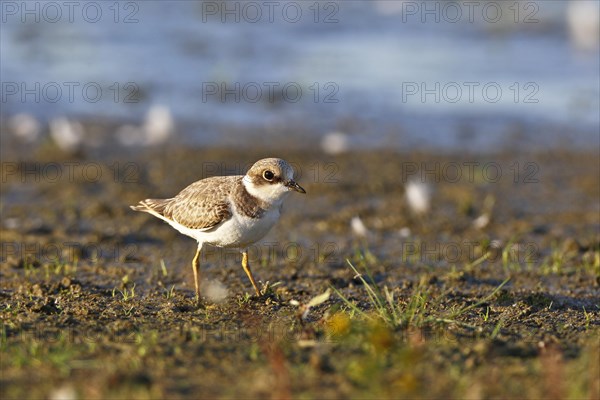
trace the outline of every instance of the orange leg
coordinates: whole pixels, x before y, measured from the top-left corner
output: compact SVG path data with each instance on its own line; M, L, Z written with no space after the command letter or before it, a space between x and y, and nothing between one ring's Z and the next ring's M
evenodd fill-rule
M261 295L260 291L254 279L248 263L248 256L247 251L243 251L242 254L242 266L253 286L258 297L259 296Z
M195 256L192 262L192 266L193 270L195 287L196 299L199 300L200 298L200 292L199 288L200 280L199 268L200 262L200 254L201 248L200 245L197 249Z

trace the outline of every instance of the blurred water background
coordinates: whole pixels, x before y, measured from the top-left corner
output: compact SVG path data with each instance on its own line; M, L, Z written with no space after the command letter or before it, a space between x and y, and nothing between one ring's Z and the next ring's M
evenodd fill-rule
M86 120L104 120L116 125L121 144L159 143L173 133L180 141L203 145L246 145L240 137L255 137L285 146L285 137L298 136L311 146L322 141L334 151L364 147L392 147L402 150L433 148L444 150L554 147L598 148L600 141L600 66L598 48L599 1L488 1L470 2L353 1L199 2L189 1L75 2L71 10L62 2L3 2L0 44L3 124L32 142L52 130L71 130L71 137L85 138ZM152 124L159 124L154 139L142 140L143 130L152 131Z

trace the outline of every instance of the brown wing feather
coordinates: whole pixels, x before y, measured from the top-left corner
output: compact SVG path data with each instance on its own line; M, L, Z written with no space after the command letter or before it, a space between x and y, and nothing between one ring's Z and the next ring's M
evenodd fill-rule
M160 215L163 215L164 210L166 207L173 199L146 199L141 201L135 206L130 206L130 208L136 211L147 212L152 213L156 213Z
M216 177L208 178L195 182L184 189L166 204L162 213L164 217L171 219L191 229L209 229L217 225L232 215L229 204L228 197L238 180L243 178L240 176L228 176L224 177Z

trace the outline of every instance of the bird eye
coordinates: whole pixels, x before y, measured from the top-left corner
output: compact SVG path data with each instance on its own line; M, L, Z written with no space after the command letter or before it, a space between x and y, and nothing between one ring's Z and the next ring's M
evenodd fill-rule
M275 176L273 172L269 170L265 170L263 174L263 178L268 181L272 181L274 177Z

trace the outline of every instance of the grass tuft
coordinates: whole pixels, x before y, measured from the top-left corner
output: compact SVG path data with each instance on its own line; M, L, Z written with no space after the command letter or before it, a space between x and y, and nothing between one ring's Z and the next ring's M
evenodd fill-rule
M420 328L430 325L437 325L454 324L471 328L476 328L459 320L465 313L486 303L495 296L508 282L510 278L506 279L489 294L480 300L472 304L460 307L456 307L446 310L442 305L445 299L445 294L432 297L425 279L421 279L418 286L414 289L407 301L403 302L395 298L394 292L386 286L382 288L375 284L372 276L367 266L363 266L365 270L362 274L348 259L347 262L355 275L362 283L368 297L372 312L366 311L335 288L331 287L349 309L352 315L357 315L367 320L377 320L392 328L405 328L413 327Z

